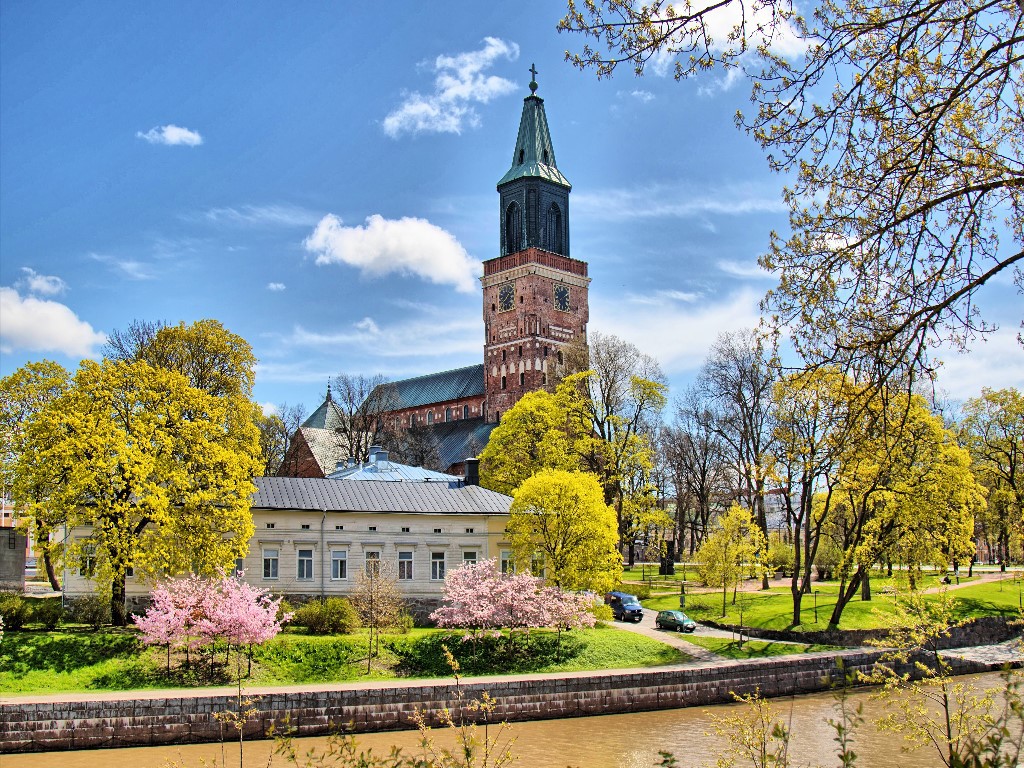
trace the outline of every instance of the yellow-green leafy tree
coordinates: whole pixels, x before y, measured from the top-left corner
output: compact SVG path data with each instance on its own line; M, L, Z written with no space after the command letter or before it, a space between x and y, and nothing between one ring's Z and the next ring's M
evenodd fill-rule
M969 453L957 445L954 436L928 408L922 397L889 394L885 401L874 397L856 412L861 424L843 452L836 478L832 514L833 530L843 552L838 568L839 592L829 626L837 627L844 608L869 577L872 565L882 559L906 565L913 589L915 574L921 565L957 562L974 550L973 533L975 516L985 508L985 492L972 473Z
M856 389L841 372L833 368L820 368L796 372L783 377L773 386L772 399L774 432L772 471L774 480L783 491L782 495L791 527L790 558L793 564L791 587L794 626L801 624L801 606L803 595L811 591L812 570L831 523L835 483L843 450L856 438L854 413L857 407L854 397Z
M18 457L23 453L26 440L26 425L65 390L69 382L69 373L56 362L45 360L27 364L10 375L0 380L0 496L13 499L19 507L32 499L45 497L48 485L33 485L22 489L23 498L14 497L13 491ZM30 530L36 546L41 553L45 571L51 587L55 590L61 589L54 567L53 543L50 537L63 521L51 510L40 509L34 516L19 516L19 521Z
M580 470L582 466L579 444L583 441L589 444L590 436L579 400L578 389L571 383L559 385L554 393L541 390L525 394L515 405L503 414L500 424L493 430L487 445L481 453L481 482L486 488L510 495L527 479L541 469Z
M15 496L26 500L29 514L59 514L69 527L84 532L68 541L65 555L73 560L87 559L94 568L97 588L109 590L113 623L125 623L125 577L130 568L142 578L185 572L212 573L246 553L253 528L249 506L254 487L251 480L260 468L259 431L245 397L217 396L194 386L180 373L139 362L84 361L67 390L36 415L27 426L26 441L16 467ZM32 496L35 488L46 489L40 496Z
M987 535L995 538L1000 554L1000 561L1004 570L1012 536L1024 536L1024 395L1015 388L993 390L985 388L980 397L967 400L964 406L964 418L961 425L961 440L970 451L975 474L988 490L988 510L984 520Z
M546 579L565 589L607 591L618 581L622 570L621 558L617 550L617 527L615 513L605 502L602 488L596 477L588 473L551 469L542 469L522 483L515 493L507 529L517 567L527 569L539 559L543 560Z
M720 516L715 527L698 550L695 557L703 584L722 587L722 616L726 616L728 593L731 587L733 592L732 601L735 605L739 582L748 574L760 577L764 571L768 553L767 540L748 508L735 504L724 514Z
M750 76L753 113L736 119L766 151L770 167L792 179L784 193L792 233L775 237L760 263L780 280L764 301L770 325L792 336L792 343L809 364L834 363L870 372L874 387L905 385L929 369L928 352L939 339L963 348L992 327L980 316L978 294L1000 274L1024 284L1024 94L1022 72L1021 0L828 0L799 7L790 0L672 3L665 0L571 0L559 28L583 36L582 49L566 57L576 65L609 77L620 64L639 75L650 62L674 68L676 78L695 76L720 65Z

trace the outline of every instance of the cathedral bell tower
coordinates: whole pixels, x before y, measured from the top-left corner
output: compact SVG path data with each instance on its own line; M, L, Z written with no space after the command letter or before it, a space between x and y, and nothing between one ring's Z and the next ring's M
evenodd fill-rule
M586 339L586 326L589 316L587 263L569 257L569 202L570 182L558 171L542 99L536 95L537 84L534 78L529 85L531 92L525 99L511 167L498 183L499 209L500 255L484 262L483 287L485 416L487 422L495 422L526 393L546 387L562 360L562 346L578 338Z

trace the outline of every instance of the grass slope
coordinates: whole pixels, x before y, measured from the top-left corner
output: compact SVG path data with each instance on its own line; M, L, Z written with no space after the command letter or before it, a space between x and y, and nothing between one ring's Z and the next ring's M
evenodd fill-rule
M451 674L441 646L450 647L466 675L589 670L663 665L688 659L685 653L657 641L609 626L567 633L533 632L530 637L488 639L477 643L462 640L463 634L432 630L414 630L408 634L383 637L381 655L373 660L371 674L366 673L366 636L313 636L287 631L254 651L251 674L242 678L245 685L279 685L309 682L338 682L407 677L443 677ZM176 656L170 674L166 670L166 651L142 646L133 630L99 630L71 629L53 632L31 631L5 633L0 645L0 693L21 694L187 687L229 683L235 660L225 669L221 652L212 671L207 656L192 658L192 667L185 670ZM248 664L243 660L242 673L246 675Z

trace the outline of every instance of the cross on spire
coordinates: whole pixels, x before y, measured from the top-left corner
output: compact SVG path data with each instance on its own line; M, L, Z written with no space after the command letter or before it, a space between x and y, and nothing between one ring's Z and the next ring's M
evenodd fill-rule
M529 86L532 94L536 92L538 85L536 81L536 77L537 71L534 64L532 62L530 70L532 77Z

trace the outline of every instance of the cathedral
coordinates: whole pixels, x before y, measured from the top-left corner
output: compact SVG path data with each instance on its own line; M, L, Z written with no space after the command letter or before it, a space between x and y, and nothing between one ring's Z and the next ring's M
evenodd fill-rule
M479 453L502 414L528 392L545 388L563 363L563 346L585 337L589 312L587 263L570 256L569 195L572 186L558 168L542 98L536 96L537 82L531 79L529 96L525 97L510 168L496 184L499 197L499 255L483 262L482 303L484 338L482 363L389 383L388 408L381 417L393 434L405 433L427 438L436 449L436 468L462 475L464 460ZM347 462L348 449L339 438L338 429L345 417L328 390L327 398L302 425L293 439L281 473L304 477L327 477Z

